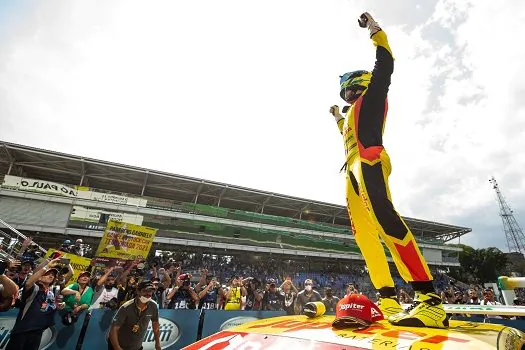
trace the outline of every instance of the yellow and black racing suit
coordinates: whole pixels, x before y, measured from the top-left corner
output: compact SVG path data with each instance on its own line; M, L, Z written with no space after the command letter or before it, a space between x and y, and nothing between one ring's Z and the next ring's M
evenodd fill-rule
M347 205L356 242L362 252L375 288L394 287L387 260L380 238L384 241L389 250L402 278L406 281L424 282L433 280L427 265L409 228L393 206L388 184L388 178L391 172L391 165L389 157L383 146L382 138L388 109L387 95L391 81L394 65L394 60L385 32L381 30L371 37L376 48L376 61L368 87L347 112L346 118L339 120L337 124L343 136L346 156L346 187Z

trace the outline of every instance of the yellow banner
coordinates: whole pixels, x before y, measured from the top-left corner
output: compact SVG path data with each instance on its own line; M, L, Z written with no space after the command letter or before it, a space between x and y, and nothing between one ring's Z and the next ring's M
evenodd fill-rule
M146 259L150 250L157 231L157 229L121 222L109 220L106 229L96 252L96 256L101 257L115 258L127 260L132 260L138 258Z
M85 258L74 254L68 253L54 249L48 249L46 255L45 253L45 258L55 258L59 257L69 259L74 272L73 277L68 281L72 282L76 282L77 279L80 273L84 271L87 271L91 263L91 259Z

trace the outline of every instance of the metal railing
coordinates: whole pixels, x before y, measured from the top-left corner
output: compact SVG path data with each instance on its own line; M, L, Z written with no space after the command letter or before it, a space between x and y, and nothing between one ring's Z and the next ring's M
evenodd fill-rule
M23 243L28 237L23 234L0 218L0 256L4 258L13 257L18 256ZM47 251L39 245L34 242L33 241L32 245L36 245L38 250L42 252L42 253L46 253Z

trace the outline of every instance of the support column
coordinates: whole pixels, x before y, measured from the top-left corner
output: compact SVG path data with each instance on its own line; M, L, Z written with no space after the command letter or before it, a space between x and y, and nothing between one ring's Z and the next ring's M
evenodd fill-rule
M12 169L14 165L14 161L13 159L10 163L7 173L7 175L10 175Z
M201 192L202 188L204 184L205 183L201 182L197 190L197 192L194 199L194 204L197 204L198 199Z
M300 211L299 220L303 219L302 218L302 214L304 210L305 211L308 207L310 204L309 202L308 204L301 208Z
M83 186L85 176L86 172L85 164L83 158L81 160L81 177L80 181L79 186Z
M225 186L227 187L224 187L220 194L219 199L218 197L217 207L220 207L221 200L222 198L229 186Z
M145 176L141 192L141 196L145 195L144 194L145 189L146 187L149 174L149 172L147 169Z

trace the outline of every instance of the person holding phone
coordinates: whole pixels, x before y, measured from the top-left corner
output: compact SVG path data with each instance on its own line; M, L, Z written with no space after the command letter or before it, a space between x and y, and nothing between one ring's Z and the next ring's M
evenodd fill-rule
M47 263L44 267L35 272L25 283L21 298L22 304L16 320L11 332L9 342L5 349L8 350L38 350L44 331L48 328L54 325L54 317L57 310L64 308L64 303L57 303L54 295L50 287L53 283L59 271L55 268L59 264L59 259L53 259Z
M198 292L199 304L199 309L217 309L219 304L218 301L224 294L224 292L220 285L215 276L211 275L205 275L205 286Z

